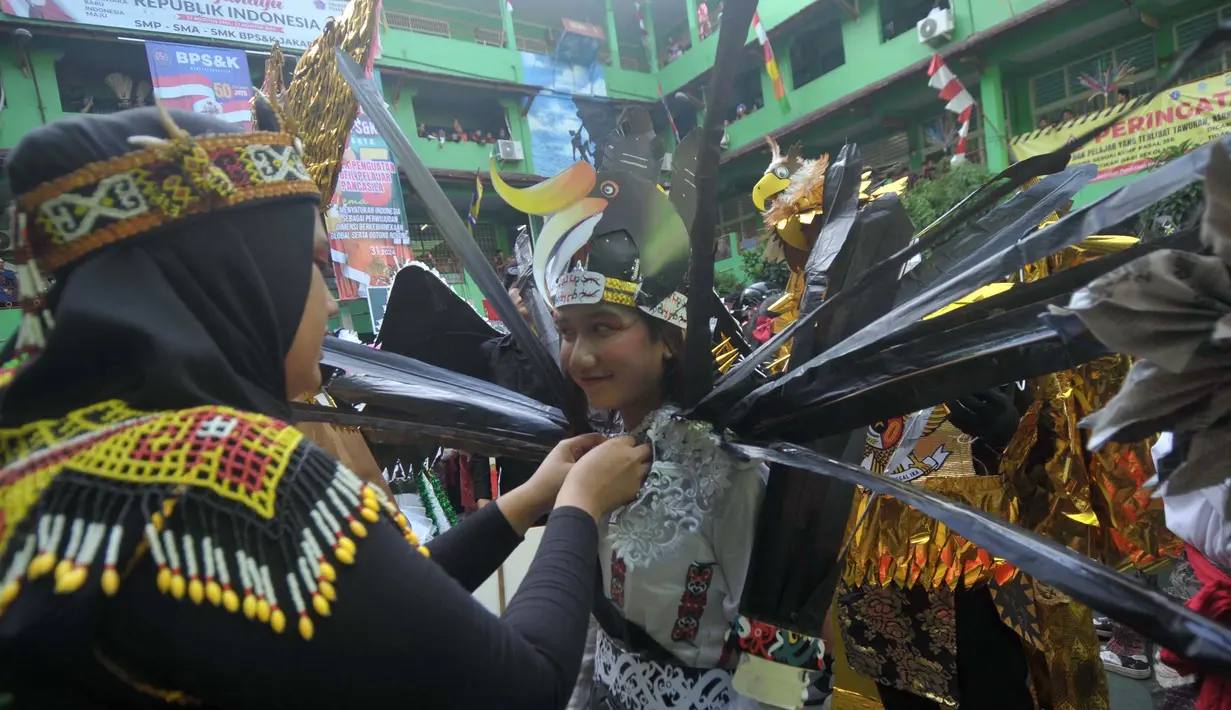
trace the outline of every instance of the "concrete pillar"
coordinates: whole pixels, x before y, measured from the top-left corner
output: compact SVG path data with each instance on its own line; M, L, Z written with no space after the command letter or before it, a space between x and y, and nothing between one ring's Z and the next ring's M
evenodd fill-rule
M497 0L500 4L500 10L504 28L505 38L505 46L509 49L516 51L517 49L513 15L506 0Z
M3 121L0 125L0 147L11 147L27 133L35 127L58 120L66 115L61 102L55 64L64 54L58 50L29 47L29 73L22 72L23 55L14 48L0 55L0 73L3 73L6 104Z
M990 172L997 173L1007 168L1010 161L1007 139L1008 135L1001 67L1000 64L990 64L984 67L980 77L980 103L983 125L986 166Z
M697 15L697 0L685 0L686 10L692 47L696 47L700 41L700 32L699 23Z
M613 0L605 0L606 31L607 35L608 49L610 60L610 66L617 68L621 68L621 60L620 56L616 22L613 6Z
M647 1L642 4L642 10L646 32L645 38L648 58L651 72L657 72L659 68L657 53L657 42L654 29L653 10L653 6L651 2Z

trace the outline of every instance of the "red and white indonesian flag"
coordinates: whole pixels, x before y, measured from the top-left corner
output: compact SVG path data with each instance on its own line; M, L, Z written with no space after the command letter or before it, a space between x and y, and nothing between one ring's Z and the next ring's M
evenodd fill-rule
M940 55L935 54L928 69L930 87L938 90L940 98L947 102L946 109L957 115L959 124L958 140L951 160L952 164L960 164L966 161L967 137L975 103L973 98L953 72L949 69Z

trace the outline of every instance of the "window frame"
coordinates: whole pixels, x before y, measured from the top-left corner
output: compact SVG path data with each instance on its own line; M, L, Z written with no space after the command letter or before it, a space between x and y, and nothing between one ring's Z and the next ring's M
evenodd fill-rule
M1054 114L1058 115L1067 109L1073 110L1075 114L1080 115L1101 109L1103 107L1089 108L1090 100L1095 94L1088 89L1075 94L1076 76L1070 71L1110 52L1113 64L1118 61L1117 52L1145 38L1149 38L1153 46L1152 56L1154 63L1151 68L1130 74L1124 81L1125 86L1135 95L1149 92L1158 76L1157 37L1152 32L1112 46L1036 75L1029 79L1029 86L1031 110L1031 127L1036 126L1040 117L1049 117ZM1066 98L1040 105L1037 101L1037 82L1039 78L1059 72L1064 72Z

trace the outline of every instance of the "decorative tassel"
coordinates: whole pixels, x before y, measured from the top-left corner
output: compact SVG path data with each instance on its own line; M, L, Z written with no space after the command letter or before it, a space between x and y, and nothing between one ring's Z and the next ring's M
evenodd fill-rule
M106 596L114 596L118 590L120 580L117 569L118 557L123 534L123 527L119 524L114 524L111 529L104 558L104 570L100 583Z
M145 527L145 534L151 554L158 568L157 577L157 587L161 593L167 594L170 590L172 575L167 566L166 558L164 554L155 522L151 520Z
M83 587L88 577L88 571L96 556L106 532L106 524L97 522L86 525L83 541L68 571L56 580L56 592L61 594L73 592Z
M269 592L265 587L265 581L261 573L261 568L252 556L245 554L245 562L247 566L249 578L253 585L256 601L256 618L262 623L269 623L272 611L269 596Z
M12 560L0 586L0 615L10 605L20 592L20 579L34 555L37 548L37 539L35 534L28 534L24 548Z
M311 640L314 634L314 626L305 606L298 582L294 573L288 573L286 578L287 584L298 618L298 629L302 637L306 640ZM281 632L281 628L275 628L275 632Z
M212 541L208 535L202 538L202 559L205 579L204 596L213 606L220 606L222 602L223 589L217 580L217 570Z
M54 569L54 576L58 593L62 593L61 582L72 569L73 561L77 554L84 537L85 523L81 518L76 518L71 522L68 542L64 555L58 562Z
M238 550L235 553L236 562L240 577L243 593L242 609L244 614L248 619L252 619L256 618L258 603L256 595L253 592L253 581L242 551Z
M280 610L274 587L268 566L262 564L260 571L264 589L268 597L270 610L268 622L275 633L281 633L285 628L285 614Z
M180 556L173 533L169 530L163 530L164 549L170 569L170 592L174 599L182 599L186 590L186 582L182 572Z
M216 564L216 569L222 589L222 605L228 611L235 614L240 608L240 602L239 597L232 587L230 574L226 559L225 553L221 547L214 547L214 552Z
M15 272L17 281L19 302L23 312L15 344L15 353L23 359L39 352L45 347L47 338L54 326L54 320L49 311L44 308L46 283L32 254L27 235L27 216L19 210L14 210L12 229L15 236L16 257Z
M199 604L203 601L205 594L204 586L199 575L194 544L191 535L184 533L183 538L183 544L185 567L188 578L187 592L190 600L195 604Z
M36 579L52 571L56 564L56 553L65 523L65 517L62 513L53 516L45 514L39 521L39 554L28 564L27 575L30 580Z

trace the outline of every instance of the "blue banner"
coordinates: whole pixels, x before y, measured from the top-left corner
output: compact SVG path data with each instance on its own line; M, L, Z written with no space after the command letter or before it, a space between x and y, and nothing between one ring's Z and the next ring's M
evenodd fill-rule
M252 121L250 105L252 88L246 53L242 50L195 46L156 42L145 42L150 66L154 96L166 107L213 116L227 122L238 124L250 131Z

